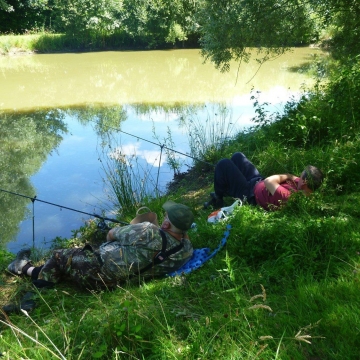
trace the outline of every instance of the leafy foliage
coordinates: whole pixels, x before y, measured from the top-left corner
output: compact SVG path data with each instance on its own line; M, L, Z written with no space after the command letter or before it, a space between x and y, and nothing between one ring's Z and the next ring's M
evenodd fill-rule
M357 56L352 62L339 67L324 84L319 83L312 89L306 91L299 101L294 100L287 103L282 113L275 113L269 114L266 109L267 104L260 104L255 94L253 98L257 116L253 119L255 123L251 136L257 144L261 143L262 149L267 148L267 154L263 153L259 160L266 174L288 171L293 168L300 170L306 164L305 159L316 159L317 164L328 175L327 184L330 192L355 191L358 187L360 179L356 170L360 160L359 156L360 116L359 78L360 74L359 60ZM269 154L278 163L283 165L283 169L273 165L270 169L265 167L270 163ZM298 160L296 160L296 154L301 154ZM352 174L350 178L348 174Z
M105 35L111 35L120 28L122 20L119 11L122 7L122 1L118 0L103 0L99 1L87 0L63 0L55 2L54 7L56 16L55 25L59 30L71 35L74 37L80 37L83 42L89 41Z
M74 48L103 48L111 46L154 48L174 45L186 41L190 44L197 40L197 24L195 16L198 7L201 1L181 0L172 1L168 0L103 0L99 1L91 0L62 0L58 1L42 0L23 2L12 0L2 6L13 11L0 11L0 33L24 33L43 30L60 33L65 33Z
M22 34L31 31L39 31L49 26L49 15L50 11L48 7L48 0L7 0L5 1L0 1L0 33L9 33Z
M358 1L348 0L328 0L324 1L316 1L315 5L322 20L323 26L327 26L329 34L324 42L324 46L330 49L334 57L340 59L344 62L353 57L359 54L360 46L358 41L360 29L360 25L358 21L360 14L360 4Z
M7 267L6 264L9 264L13 259L13 255L10 253L1 249L0 250L0 271L4 271L6 268Z
M261 64L285 52L289 47L321 42L324 47L330 50L335 57L343 61L358 54L359 46L358 39L359 27L358 20L360 9L358 2L351 0L295 0L287 1L265 0L260 2L255 0L214 0L99 0L38 0L34 1L0 0L0 33L14 33L19 34L42 31L65 33L67 40L62 44L72 48L98 49L111 47L122 48L149 48L170 47L176 45L198 46L199 39L205 59L211 60L221 71L228 71L231 60L240 61L248 61L251 53L249 48L254 47L258 49L257 61Z
M307 12L307 8L303 6L297 1L282 1L270 0L260 1L248 0L238 1L232 0L228 1L216 0L214 1L206 1L200 11L201 35L200 40L203 56L213 62L217 68L223 71L229 70L231 60L240 61L248 61L250 56L250 47L257 47L259 56L257 60L260 64L283 53L289 47L313 41L317 36L313 23Z
M124 2L124 12L125 16L124 25L127 33L132 37L134 42L145 45L150 48L154 48L162 46L166 43L174 44L177 41L184 41L193 35L196 30L196 21L194 17L197 8L202 1L197 0L193 1L189 0L149 0L145 1L139 0L133 1L129 0Z

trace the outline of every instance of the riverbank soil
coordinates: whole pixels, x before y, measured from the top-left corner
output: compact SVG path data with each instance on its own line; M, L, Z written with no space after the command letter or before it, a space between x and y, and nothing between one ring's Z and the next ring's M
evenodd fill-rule
M214 169L207 166L201 168L199 167L191 167L188 171L177 174L175 174L173 179L167 186L167 194L171 194L179 192L191 193L197 198L201 201L207 201L209 196L207 189L213 184L213 177Z

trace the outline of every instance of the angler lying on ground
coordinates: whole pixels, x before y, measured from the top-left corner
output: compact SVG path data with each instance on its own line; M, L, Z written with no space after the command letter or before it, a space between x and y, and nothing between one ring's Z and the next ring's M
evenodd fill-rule
M23 274L31 277L37 287L49 286L63 279L68 279L85 288L111 288L128 279L137 276L143 278L150 278L163 276L178 269L190 259L193 253L193 248L187 233L194 220L193 214L187 206L168 201L162 206L167 213L160 227L150 222L144 222L111 229L107 235L107 242L101 245L96 249L89 245L81 248L75 248L55 250L50 258L46 261L44 265L35 267L30 260L30 250L23 250L18 253L16 259L8 266L8 270L13 273L19 275Z

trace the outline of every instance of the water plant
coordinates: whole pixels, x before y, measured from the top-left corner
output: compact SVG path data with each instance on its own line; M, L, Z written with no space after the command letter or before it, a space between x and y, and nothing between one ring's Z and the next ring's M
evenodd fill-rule
M186 129L190 151L190 156L195 159L196 164L196 159L213 164L220 158L224 156L228 145L234 137L236 133L236 120L233 119L230 109L224 104L217 104L213 106L204 106L205 120L203 118L203 114L189 110L182 115L183 121L183 125Z
M156 133L156 131L154 123L153 124L153 135L155 139L159 141L159 146L162 154L163 150L166 156L166 161L171 169L172 169L174 176L179 175L181 171L183 164L183 162L180 157L175 150L175 144L173 140L171 129L168 125L167 128L167 136L161 140L159 137Z
M119 213L130 212L134 214L147 197L156 196L159 192L157 184L152 175L151 168L147 163L143 164L135 151L130 155L124 153L121 146L117 146L108 154L104 155L107 157L102 161L105 176L104 180L108 185L109 200L112 201L114 209L119 209Z

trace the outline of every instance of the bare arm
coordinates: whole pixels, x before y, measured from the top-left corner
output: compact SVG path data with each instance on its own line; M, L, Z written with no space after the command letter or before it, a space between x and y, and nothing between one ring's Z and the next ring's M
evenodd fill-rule
M272 194L273 196L276 190L281 184L287 180L295 180L295 179L297 176L290 174L280 174L278 175L274 175L267 177L264 181L265 186L267 190Z
M113 236L114 229L113 229L109 230L109 231L107 235L107 241L110 241L115 240L114 235Z

